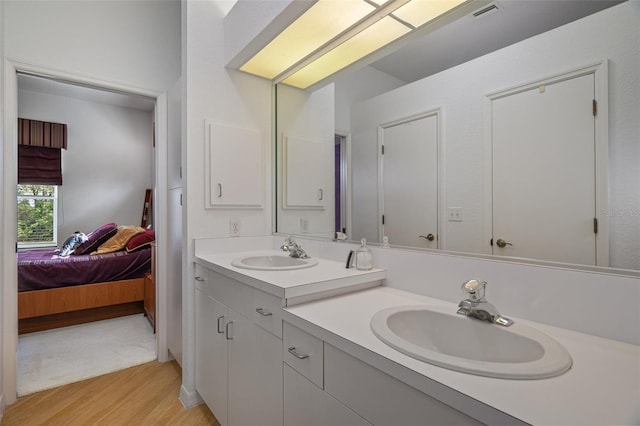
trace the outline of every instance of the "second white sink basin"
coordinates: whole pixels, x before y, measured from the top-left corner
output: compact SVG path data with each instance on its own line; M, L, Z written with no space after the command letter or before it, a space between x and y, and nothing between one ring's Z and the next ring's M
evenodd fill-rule
M517 322L508 328L456 314L455 310L438 306L402 306L382 310L376 313L371 320L371 328L375 335L388 345L405 354L423 361L446 368L467 373L491 377L515 379L541 379L559 375L567 371L572 365L571 357L564 347L551 337L533 328Z
M250 256L233 260L230 264L233 266L246 269L257 270L269 270L269 271L302 269L314 266L318 264L318 260L314 258L300 259L302 258L294 258L287 255L262 255L258 256Z

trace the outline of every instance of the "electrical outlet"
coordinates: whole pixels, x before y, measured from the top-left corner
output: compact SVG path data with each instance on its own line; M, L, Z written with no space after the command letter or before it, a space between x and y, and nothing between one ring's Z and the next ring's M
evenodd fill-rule
M309 223L308 219L302 218L300 220L300 228L302 233L308 233L309 231Z
M448 221L457 222L462 222L462 208L458 207L449 207L447 217L448 217Z
M241 230L241 221L238 219L230 219L229 226L230 224L230 236L240 236Z

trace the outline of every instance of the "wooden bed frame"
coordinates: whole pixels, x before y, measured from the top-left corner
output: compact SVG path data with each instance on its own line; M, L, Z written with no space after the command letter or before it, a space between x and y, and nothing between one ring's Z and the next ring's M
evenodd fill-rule
M20 334L66 326L139 313L144 313L144 278L134 279L50 289L18 292L18 330Z

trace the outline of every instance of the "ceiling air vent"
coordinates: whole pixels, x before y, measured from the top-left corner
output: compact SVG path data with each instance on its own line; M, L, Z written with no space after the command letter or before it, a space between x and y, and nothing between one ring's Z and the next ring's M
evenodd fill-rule
M499 8L498 4L494 2L494 3L488 5L472 13L473 17L477 18L487 16L496 12L500 9Z

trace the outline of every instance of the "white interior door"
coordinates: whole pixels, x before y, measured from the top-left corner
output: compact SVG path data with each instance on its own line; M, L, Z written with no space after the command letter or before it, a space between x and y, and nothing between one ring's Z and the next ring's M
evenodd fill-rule
M382 209L384 217L382 228L382 236L387 236L392 245L432 248L438 248L438 114L433 114L383 128L382 138L384 146L384 153L382 157Z
M596 235L594 231L595 205L595 138L593 106L594 94L594 74L588 74L492 100L493 188L493 254L592 265L596 264ZM509 243L503 247L498 246L498 239Z

